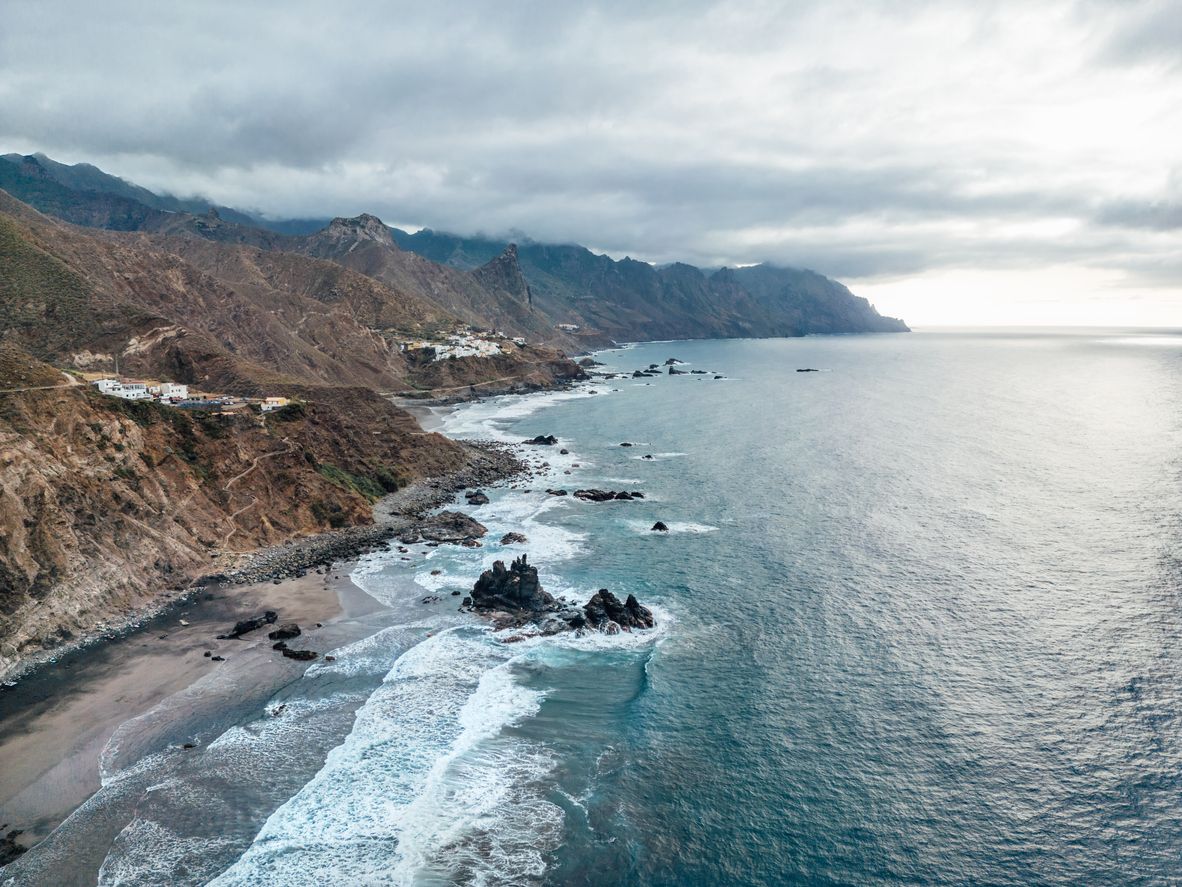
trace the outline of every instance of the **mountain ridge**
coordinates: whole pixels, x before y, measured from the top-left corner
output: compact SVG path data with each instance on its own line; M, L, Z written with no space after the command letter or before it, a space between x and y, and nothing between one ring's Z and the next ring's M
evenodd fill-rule
M561 347L589 349L620 341L668 338L796 336L821 333L906 332L904 321L880 315L868 301L854 295L843 285L813 271L765 264L705 271L684 263L655 266L626 257L618 261L575 244L548 244L521 237L516 241L480 236L466 238L425 228L413 234L384 224L368 212L350 219L339 216L314 233L281 233L282 225L212 206L202 215L153 209L122 194L75 191L62 181L67 175L47 159L2 155L0 185L41 210L79 224L111 229L176 234L248 244L263 249L305 253L332 260L393 286L414 286L430 291L424 278L445 280L427 296L469 324L501 328ZM476 277L477 287L470 280L415 264L406 254ZM478 272L510 250L521 280L504 262L496 273ZM127 188L139 187L108 176ZM559 329L559 325L578 327L577 331ZM526 311L518 304L524 292Z

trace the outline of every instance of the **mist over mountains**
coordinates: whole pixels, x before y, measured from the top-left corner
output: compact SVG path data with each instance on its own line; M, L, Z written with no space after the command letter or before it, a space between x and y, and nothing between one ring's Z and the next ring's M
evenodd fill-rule
M420 290L419 296L475 326L493 327L568 349L596 347L615 341L678 338L793 336L820 333L894 332L908 329L901 320L884 317L838 282L811 271L764 265L707 271L680 263L659 267L628 258L617 261L577 245L509 241L485 237L467 237L426 229L413 233L385 226L372 216L337 221L305 220L277 221L199 200L157 195L86 164L67 166L40 155L7 154L0 165L0 188L40 211L79 225L110 230L210 240L327 259L398 288ZM436 277L448 282L443 288L431 285ZM577 331L558 330L558 324L578 327Z

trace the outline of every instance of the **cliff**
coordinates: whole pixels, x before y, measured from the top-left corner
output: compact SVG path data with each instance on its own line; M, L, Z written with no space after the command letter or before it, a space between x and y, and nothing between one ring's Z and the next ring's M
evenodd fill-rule
M475 456L467 447L434 434L422 434L412 417L366 389L336 389L306 403L262 416L248 411L225 417L102 396L86 385L69 384L63 374L10 346L0 347L0 619L0 674L20 657L94 629L97 623L131 613L197 576L221 568L231 555L307 534L371 521L373 500L412 481L464 468Z

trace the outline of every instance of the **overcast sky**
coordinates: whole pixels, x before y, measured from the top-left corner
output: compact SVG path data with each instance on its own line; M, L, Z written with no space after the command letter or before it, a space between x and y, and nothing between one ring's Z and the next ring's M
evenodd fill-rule
M286 216L378 215L391 224L472 233L524 232L539 240L580 242L611 255L712 265L769 261L820 269L913 323L1120 323L1182 326L1182 0L1134 2L662 2L498 3L209 2L182 4L6 0L0 32L0 151L40 151L65 162L87 161L147 187Z

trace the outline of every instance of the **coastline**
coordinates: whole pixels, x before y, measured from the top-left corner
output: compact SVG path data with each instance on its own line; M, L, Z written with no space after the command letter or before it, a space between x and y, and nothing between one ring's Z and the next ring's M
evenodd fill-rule
M192 605L210 586L218 584L245 585L299 578L316 567L356 558L385 545L394 536L421 520L428 511L446 503L462 489L507 481L529 471L504 445L487 441L465 441L482 456L458 471L432 478L421 479L374 502L372 524L347 527L294 539L266 548L224 556L213 564L215 570L190 581L182 591L159 590L156 603L136 611L104 620L103 627L54 648L39 650L21 659L0 674L0 692L15 686L40 670L53 665L74 654L129 637L154 621Z
M503 442L464 440L482 455L458 472L419 481L375 502L372 525L345 528L234 556L229 568L194 580L187 589L84 638L26 659L0 684L0 753L7 765L0 779L0 827L22 830L14 843L24 850L38 843L86 803L102 784L105 755L133 753L111 741L116 732L140 733L142 719L163 703L171 708L200 686L232 684L231 669L250 667L251 699L261 703L303 675L307 666L272 653L266 627L242 640L214 640L238 620L275 609L279 622L295 621L307 630L290 646L324 652L336 648L342 635L353 641L379 630L390 609L353 582L349 574L359 556L393 547L392 539L464 489L512 482L540 470ZM492 397L451 404L417 404L413 411L427 432L439 432L451 411ZM181 707L168 723L171 737L188 722L209 728L218 718ZM142 742L159 741L163 727L151 726ZM419 588L405 598L416 604ZM135 754L147 753L137 739ZM120 729L134 720L134 730Z
M166 699L189 688L213 672L226 669L235 658L270 645L263 630L238 640L216 640L237 621L270 609L308 629L300 640L306 645L316 644L317 624L325 626L365 611L364 592L352 583L345 565L326 574L314 573L276 585L270 582L238 586L211 586L193 591L185 602L178 601L121 638L87 648L79 648L59 657L54 670L40 669L15 686L0 689L0 756L7 764L0 773L0 824L24 830L20 845L38 842L101 786L100 759L113 733L124 723L147 712ZM223 656L226 662L213 661L212 655ZM299 677L302 666L286 679Z

